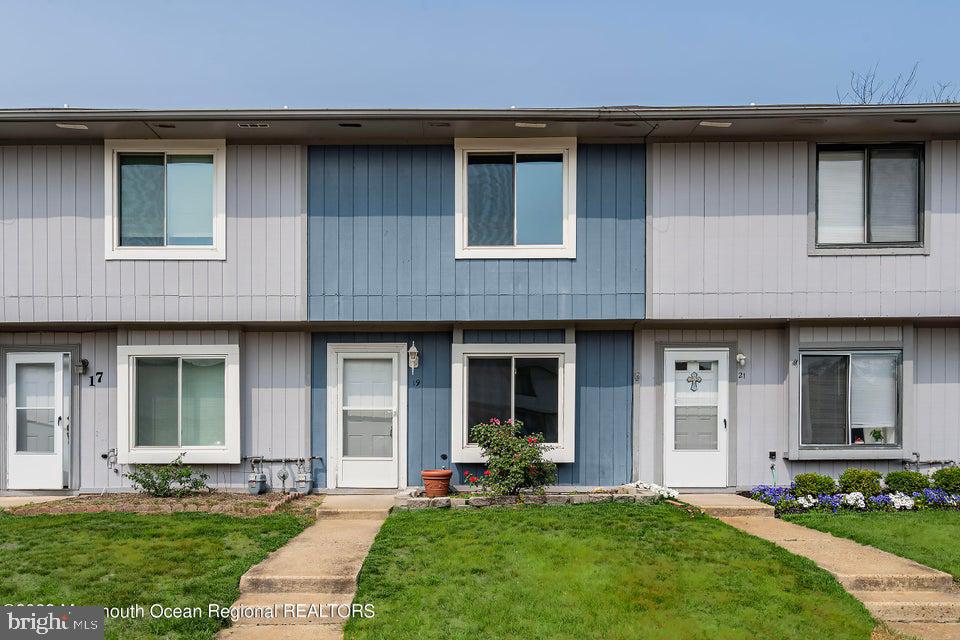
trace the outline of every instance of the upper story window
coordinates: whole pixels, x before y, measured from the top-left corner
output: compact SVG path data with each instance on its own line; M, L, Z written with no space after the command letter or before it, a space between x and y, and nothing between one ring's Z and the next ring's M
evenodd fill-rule
M457 139L456 144L456 258L575 258L575 206L576 138L541 138L537 139Z
M901 351L859 351L847 352L829 351L817 352L811 351L801 352L800 431L800 446L901 446Z
M225 259L225 146L223 140L183 141L133 141L107 140L105 146L106 258L111 259Z
M816 243L818 247L916 247L922 245L923 233L923 146L915 144L903 145L820 145L817 150L817 202Z

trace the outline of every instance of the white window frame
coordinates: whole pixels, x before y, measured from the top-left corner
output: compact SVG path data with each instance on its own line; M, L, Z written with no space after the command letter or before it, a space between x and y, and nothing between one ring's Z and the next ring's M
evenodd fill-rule
M478 445L467 443L467 430L472 425L467 425L467 359L472 356L488 357L499 356L505 357L554 356L559 357L558 382L560 388L558 414L558 445L546 453L545 458L555 463L570 463L575 461L576 395L576 345L572 343L556 344L455 344L452 350L452 417L451 450L452 461L459 463L484 463L486 459Z
M184 452L184 462L192 464L240 464L240 415L239 344L220 345L126 345L117 347L117 368L118 372L117 393L117 455L119 464L167 464ZM225 421L224 446L142 447L137 447L134 433L135 361L139 357L198 357L225 358Z
M798 365L799 371L797 442L800 450L871 450L882 449L899 451L903 449L904 429L904 358L903 349L899 348L828 349L800 348ZM868 442L864 433L864 442L860 444L852 442L851 432L854 427L850 418L853 379L852 370L852 358L859 355L894 355L898 357L897 390L897 422L893 427L898 441L893 444L885 443L881 444ZM804 356L846 356L848 360L847 385L847 443L831 444L803 443L803 360Z
M577 139L573 137L550 137L542 138L455 138L455 259L536 259L563 258L572 259L576 257L576 189ZM559 245L481 246L473 247L468 245L468 192L467 155L474 152L531 153L561 154L563 158L563 242Z
M191 140L115 140L107 139L104 145L105 259L110 260L126 259L137 260L226 260L226 147L225 140L219 139ZM119 246L119 217L117 162L119 153L169 153L191 155L213 155L214 170L213 246L192 246L134 247Z

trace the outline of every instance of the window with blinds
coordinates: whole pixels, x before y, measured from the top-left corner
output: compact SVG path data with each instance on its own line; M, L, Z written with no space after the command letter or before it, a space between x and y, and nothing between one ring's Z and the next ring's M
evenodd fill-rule
M899 445L901 389L901 351L870 351L836 352L801 352L800 432L802 445L852 445Z
M922 179L923 145L828 145L817 147L817 246L862 246L866 245L897 246L919 245L922 240Z

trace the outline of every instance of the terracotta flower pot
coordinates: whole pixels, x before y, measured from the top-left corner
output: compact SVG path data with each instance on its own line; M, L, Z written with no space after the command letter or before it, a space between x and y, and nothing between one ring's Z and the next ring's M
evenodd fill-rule
M449 485L452 474L452 470L441 469L439 470L423 470L421 474L424 484L427 497L441 497L449 495Z

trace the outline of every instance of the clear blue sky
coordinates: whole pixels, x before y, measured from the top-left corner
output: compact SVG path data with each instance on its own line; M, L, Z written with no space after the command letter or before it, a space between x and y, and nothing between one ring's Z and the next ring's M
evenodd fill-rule
M920 61L920 88L938 81L960 82L960 49L957 45L960 2L819 1L701 2L674 0L648 2L484 1L463 2L257 1L239 0L89 1L0 0L0 107L202 107L480 107L783 103L788 102L836 102L836 87L847 82L850 70L880 65L880 73L894 75Z

